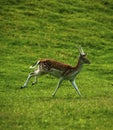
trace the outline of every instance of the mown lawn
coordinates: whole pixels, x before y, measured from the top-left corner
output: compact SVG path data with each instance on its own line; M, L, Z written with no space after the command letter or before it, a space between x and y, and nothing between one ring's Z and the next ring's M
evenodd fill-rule
M113 130L113 4L112 0L86 0L37 0L38 1L30 0L0 0L0 84L0 129L3 130L71 130ZM53 99L52 94L56 86L58 79L48 75L39 78L38 84L34 86L31 86L32 78L27 89L20 89L20 88L26 80L28 73L32 71L28 68L37 60L45 58L54 59L74 66L77 62L79 54L76 46L81 45L91 61L91 65L85 65L81 73L76 78L76 82L82 94L81 99L68 81L64 82L55 97Z

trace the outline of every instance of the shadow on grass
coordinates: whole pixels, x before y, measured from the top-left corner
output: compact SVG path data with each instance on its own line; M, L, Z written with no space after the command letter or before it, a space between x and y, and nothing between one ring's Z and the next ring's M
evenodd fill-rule
M51 97L53 96L48 97L50 96L47 97L43 96L45 97L41 96L36 98L42 101L53 101L60 100L69 101L78 100L82 100L82 97L64 97L66 96L62 97L64 96L60 97L62 96L57 97L59 96Z

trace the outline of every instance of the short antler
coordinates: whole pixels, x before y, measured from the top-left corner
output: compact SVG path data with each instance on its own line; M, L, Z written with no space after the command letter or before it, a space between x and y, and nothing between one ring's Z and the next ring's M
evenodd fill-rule
M81 55L85 55L85 54L81 46L77 47L76 45L76 47L79 51Z

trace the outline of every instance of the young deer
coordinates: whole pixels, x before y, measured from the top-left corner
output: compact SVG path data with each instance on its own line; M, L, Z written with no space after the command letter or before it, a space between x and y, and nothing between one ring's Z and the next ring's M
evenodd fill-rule
M68 80L70 81L72 85L80 96L81 96L81 94L74 80L77 74L80 72L83 65L84 64L90 64L90 62L86 57L86 55L81 47L79 47L80 54L77 65L74 67L71 66L66 64L62 63L52 60L46 59L37 61L34 65L29 68L35 68L35 71L29 74L27 79L25 83L21 88L23 88L27 87L29 81L31 77L35 77L35 81L31 84L33 85L37 83L37 77L42 75L49 74L54 76L60 79L59 80L59 81L57 86L53 94L52 95L52 96L56 96L55 95L63 80Z

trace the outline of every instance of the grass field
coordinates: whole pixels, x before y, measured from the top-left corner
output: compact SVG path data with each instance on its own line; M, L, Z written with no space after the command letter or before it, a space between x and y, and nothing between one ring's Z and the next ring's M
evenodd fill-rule
M113 1L111 0L24 0L0 0L0 130L113 130ZM27 89L20 89L26 79L28 74L31 70L29 70L29 66L33 64L37 60L45 58L54 59L74 66L77 62L79 53L75 46L79 45L81 45L91 61L91 65L85 65L81 73L76 78L76 82L82 94L82 98L79 97L69 82L64 81L55 98L52 97L52 93L56 86L58 79L48 75L39 78L38 84L32 87L31 84L32 78Z

